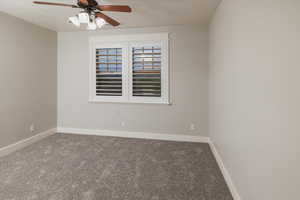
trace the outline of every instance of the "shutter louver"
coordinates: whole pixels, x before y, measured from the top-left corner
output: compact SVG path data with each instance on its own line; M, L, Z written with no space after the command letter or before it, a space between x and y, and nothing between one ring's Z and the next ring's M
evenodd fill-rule
M96 95L99 96L122 96L122 48L102 48L100 49L96 49Z
M161 46L146 46L144 47L132 48L133 62L133 96L148 97L161 97Z

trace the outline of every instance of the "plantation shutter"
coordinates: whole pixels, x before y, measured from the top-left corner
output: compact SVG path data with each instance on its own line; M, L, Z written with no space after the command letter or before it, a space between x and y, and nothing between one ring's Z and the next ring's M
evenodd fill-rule
M161 57L161 46L157 45L152 46L134 47L132 49L132 56L133 56L132 60L133 68L132 66L133 74L133 96L138 97L161 97L161 64L162 66Z
M122 48L99 48L101 49L96 49L96 96L122 96Z

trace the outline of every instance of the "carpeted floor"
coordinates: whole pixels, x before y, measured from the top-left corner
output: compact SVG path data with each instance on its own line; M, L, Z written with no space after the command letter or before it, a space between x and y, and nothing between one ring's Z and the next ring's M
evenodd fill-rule
M7 200L233 200L210 149L208 144L174 142L106 137L70 135L66 134L57 134L0 159L0 200Z

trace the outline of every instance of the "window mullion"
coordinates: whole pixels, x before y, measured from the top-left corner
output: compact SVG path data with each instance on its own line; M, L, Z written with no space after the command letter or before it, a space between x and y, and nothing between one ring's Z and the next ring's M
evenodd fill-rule
M129 82L128 86L129 92L129 101L133 100L132 99L133 91L132 87L133 89L133 64L132 51L132 47L130 43L129 42L128 49L128 59L129 57L128 62L129 60L128 65L128 71L129 77L128 82L129 80L128 84Z
M124 55L123 53L122 58L123 62L122 67L122 73L123 89L123 100L126 101L127 101L127 78L128 80L127 75L127 62L128 64L127 57L128 57L127 54L127 48L125 45L123 48Z

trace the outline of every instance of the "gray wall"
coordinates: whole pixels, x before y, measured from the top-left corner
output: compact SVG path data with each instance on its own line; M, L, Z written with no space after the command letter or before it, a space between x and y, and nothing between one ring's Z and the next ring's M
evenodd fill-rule
M57 37L55 32L47 30L23 21L19 19L0 12L0 80L0 147L8 145L29 137L48 129L56 127L56 87L57 77L56 73L57 51ZM33 122L36 127L36 131L32 133L29 128Z
M300 91L299 87L300 83L300 0L224 0L221 4L216 13L210 28L210 92L210 126L211 138L215 143L241 195L244 200L268 200L299 199L300 175L300 162L299 158L300 152Z
M208 31L207 27L191 26L173 26L165 27L130 29L106 30L95 32L61 32L58 36L58 126L62 127L94 129L137 131L176 134L180 134L201 135L206 136L208 132ZM88 103L89 92L89 82L88 78L89 68L89 45L88 40L90 36L100 35L125 34L151 33L154 32L171 32L171 41L170 45L171 53L171 97L172 105L126 104L97 103ZM190 123L194 123L197 130L190 131L189 129ZM125 127L120 126L122 121L126 123Z

